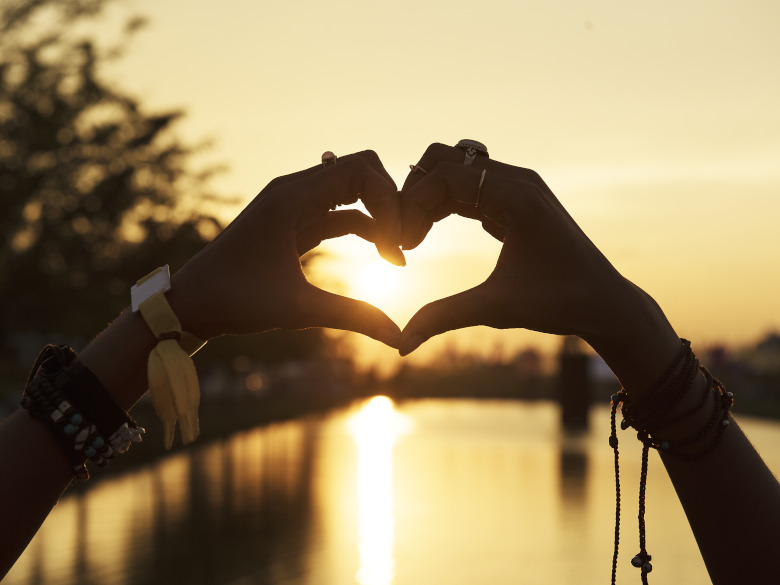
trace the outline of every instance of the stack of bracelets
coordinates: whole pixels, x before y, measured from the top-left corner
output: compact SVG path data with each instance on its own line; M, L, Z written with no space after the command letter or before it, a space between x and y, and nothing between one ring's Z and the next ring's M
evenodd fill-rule
M75 352L68 346L47 345L40 353L30 373L21 403L31 416L45 424L67 457L76 482L90 479L85 463L88 459L100 466L105 466L116 454L126 452L132 443L140 442L145 431L116 403L93 373L77 360Z
M652 571L651 555L647 553L644 514L649 449L653 448L664 454L687 460L698 459L710 453L720 442L729 423L729 412L733 404L733 395L699 363L690 347L690 342L683 339L681 350L669 368L644 398L633 402L624 389L612 396L611 409L611 432L609 443L614 452L616 495L615 537L612 567L612 585L615 585L619 540L620 514L620 491L618 441L616 429L616 412L618 404L622 403L623 420L620 425L622 431L632 426L637 432L637 438L643 443L639 492L639 552L630 563L640 569L642 583L647 585L647 574ZM659 431L701 412L714 393L712 415L703 426L687 437L672 441L659 441L653 436ZM706 382L701 399L691 408L676 416L668 416L692 388L699 372L703 372Z

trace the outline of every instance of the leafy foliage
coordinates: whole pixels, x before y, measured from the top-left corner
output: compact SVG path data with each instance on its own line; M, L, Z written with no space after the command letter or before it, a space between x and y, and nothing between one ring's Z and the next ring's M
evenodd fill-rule
M210 172L194 173L188 164L195 149L182 143L170 132L182 112L146 113L137 100L102 80L101 67L109 60L120 57L127 38L114 47L104 48L77 31L79 26L101 12L111 0L5 0L0 6L0 293L2 367L17 365L19 337L44 337L52 334L72 338L96 333L128 303L128 285L161 263L169 262L174 271L222 227L216 219L196 211L194 203L210 197L204 189ZM129 20L125 33L131 34L143 25L143 18ZM181 194L186 192L190 202L189 211L182 204Z

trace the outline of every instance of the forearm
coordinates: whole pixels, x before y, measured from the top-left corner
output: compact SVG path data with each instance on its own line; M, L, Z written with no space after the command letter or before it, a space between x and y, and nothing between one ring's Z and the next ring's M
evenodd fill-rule
M128 310L123 313L105 330L79 354L78 359L88 367L122 408L128 410L140 399L147 390L146 363L149 353L154 346L155 340L140 314Z
M703 458L691 461L684 461L668 455L661 456L685 511L714 585L773 582L771 575L777 575L776 556L780 546L780 485L736 422L732 420L721 442L713 452Z
M774 572L776 550L780 550L780 485L736 423L731 420L715 450L700 458L687 461L666 453L661 457L684 509L713 582L717 585L737 583L764 583ZM673 361L680 348L679 338L654 301L643 294L632 313L637 319L627 321L631 326L626 332L592 341L594 347L613 369L631 399L641 400L654 390L652 386ZM697 413L659 431L662 439L672 441L690 436L707 424L712 415L715 393ZM697 408L706 384L704 375L698 372L692 387L670 413L669 417ZM705 445L714 439L717 430L713 429L703 440Z
M0 578L7 572L32 538L73 477L73 473L64 454L47 427L41 422L32 418L26 410L20 408L0 425L0 469L4 469L0 481L0 525L7 527L0 550ZM155 341L139 314L127 311L120 316L79 355L78 359L92 371L123 409L128 409L146 392L146 359Z
M97 378L121 408L128 410L147 392L147 361L150 353L157 342L151 330L139 312L133 312L127 309L101 333L77 357ZM196 303L198 298L197 291L193 292L188 289L196 288L179 283L177 274L172 277L172 288L165 293L165 297L182 326L182 330L192 333L203 339L208 339L195 324Z
M73 477L64 455L46 427L41 422L34 420L24 409L20 408L0 424L0 467L3 471L0 477L0 525L4 527L3 544L0 548L0 580L5 575L32 538Z

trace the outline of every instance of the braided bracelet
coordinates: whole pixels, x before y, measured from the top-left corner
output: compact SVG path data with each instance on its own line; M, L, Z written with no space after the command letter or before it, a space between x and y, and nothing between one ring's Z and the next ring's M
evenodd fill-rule
M641 570L641 582L647 585L647 575L652 571L651 556L646 549L645 504L649 449L653 448L666 454L689 460L701 458L713 451L721 441L730 422L729 413L733 403L733 395L699 363L690 347L690 342L682 339L682 348L672 364L654 385L645 400L632 402L623 388L611 398L611 432L609 443L614 453L616 505L614 544L612 566L612 585L615 585L619 547L620 514L621 508L619 470L619 456L616 417L617 406L621 403L624 418L620 426L624 430L631 426L637 430L637 437L643 444L641 460L638 513L640 552L631 559L631 564ZM696 414L706 407L711 394L715 395L712 414L706 423L690 436L673 441L657 440L652 437L653 433L660 429L666 428ZM701 400L693 407L671 418L667 415L692 388L698 372L704 373L705 386ZM705 439L717 424L717 431L707 445L692 453L681 450Z

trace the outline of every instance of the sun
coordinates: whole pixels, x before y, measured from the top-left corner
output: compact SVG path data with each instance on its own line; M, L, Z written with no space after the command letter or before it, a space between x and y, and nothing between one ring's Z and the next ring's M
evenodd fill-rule
M399 268L382 261L368 263L355 275L351 286L354 296L372 303L386 299L394 293L396 286L398 276L397 272Z

